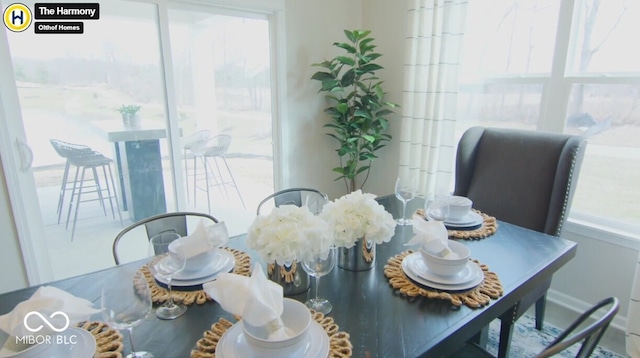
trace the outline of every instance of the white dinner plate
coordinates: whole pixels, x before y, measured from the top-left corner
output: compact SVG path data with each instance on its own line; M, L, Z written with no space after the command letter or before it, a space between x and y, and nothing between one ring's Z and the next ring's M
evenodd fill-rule
M461 218L457 220L453 220L449 219L444 221L445 226L460 227L464 227L475 226L483 223L483 217L475 211L471 211Z
M70 327L61 333L50 337L49 341L35 345L18 353L10 351L4 348L0 349L0 357L5 358L92 358L96 351L96 342L94 336L89 332L83 329L74 327Z
M229 262L234 262L235 258L233 254L225 250L221 249L216 249L212 258L212 262L201 270L193 272L187 272L183 271L178 273L174 275L172 283L177 280L195 280L211 276L221 271L224 268L229 266ZM162 264L162 261L159 263Z
M171 283L172 287L186 287L200 285L204 283L212 280L220 273L228 273L234 268L235 264L235 258L227 262L227 264L215 272L211 275L195 279L187 280L178 280L172 279ZM162 284L167 285L167 280L164 278L155 275L155 279Z
M320 324L312 320L310 325L306 342L297 349L293 350L289 348L269 349L252 346L245 339L240 323L236 323L226 331L220 339L216 347L216 357L223 358L249 358L268 357L291 358L324 358L328 357L330 350L330 342L327 334Z
M420 252L409 254L405 259L409 260L409 266L417 275L429 281L447 285L457 285L464 284L473 280L480 274L482 274L480 267L471 261L469 261L463 270L458 274L450 276L445 276L439 275L429 270L424 261Z
M468 290L477 286L484 280L484 274L481 268L476 263L469 261L468 266L471 266L471 270L475 272L475 276L468 282L455 284L444 284L425 279L425 278L418 274L415 262L419 259L421 262L421 257L411 256L417 253L413 253L404 258L402 262L402 266L403 270L408 277L419 284L435 289L449 291L461 291ZM422 266L425 268L424 263ZM421 274L425 274L423 271Z

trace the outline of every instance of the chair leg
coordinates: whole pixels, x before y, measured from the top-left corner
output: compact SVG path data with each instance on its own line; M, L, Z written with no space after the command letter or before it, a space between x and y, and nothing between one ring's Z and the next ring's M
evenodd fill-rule
M118 199L116 193L117 193L114 180L112 171L110 165L107 165L111 186L113 189L113 195L115 200L116 206L116 210L118 214L121 226L123 226L123 223L121 213L119 206ZM105 181L107 181L106 177L105 176ZM109 185L108 181L106 185ZM104 171L104 166L103 169Z
M76 195L76 190L78 181L78 177L80 169L79 167L76 167L76 171L73 184L71 196L69 203L69 206L66 220L65 229L68 229L69 222L73 205L74 199Z
M541 330L543 329L544 319L546 308L546 292L542 297L537 300L535 304L535 320L536 318L535 326L537 330Z
M86 167L83 167L80 182L79 190L77 195L76 204L73 222L72 226L71 241L73 241L76 225L79 208L83 187L85 173Z
M203 161L205 176L206 189L207 197L208 213L211 213L210 204L209 184L209 177L207 163L207 157L205 156L203 156Z
M95 185L96 189L96 193L97 193L100 205L103 209L103 212L105 216L107 216L106 207L104 203L105 198L103 197L102 192L103 190L100 184L98 173L96 169L96 167L92 167L92 172Z
M244 208L246 209L246 206L240 193L237 185L233 175L227 162L225 157L222 157L223 160L228 172L231 179L233 183L234 188L235 188L237 193Z
M65 167L63 175L62 182L59 195L59 199L57 207L58 220L57 223L60 224L61 216L63 208L64 203L64 199L67 188L67 183L69 170L70 168L70 163L68 159L65 164Z

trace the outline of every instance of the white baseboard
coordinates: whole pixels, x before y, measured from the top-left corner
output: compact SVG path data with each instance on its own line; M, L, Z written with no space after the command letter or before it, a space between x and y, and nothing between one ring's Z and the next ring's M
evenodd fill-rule
M549 289L547 293L547 300L570 311L580 314L587 310L595 304L586 302L565 294L553 289ZM624 332L626 331L627 321L626 312L620 312L620 310L611 323L610 327Z

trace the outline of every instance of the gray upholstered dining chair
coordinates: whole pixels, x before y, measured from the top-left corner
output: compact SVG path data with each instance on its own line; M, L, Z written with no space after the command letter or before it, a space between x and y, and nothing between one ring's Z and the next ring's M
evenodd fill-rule
M468 197L473 201L473 207L500 220L540 232L555 236L560 235L569 211L586 145L584 138L579 136L534 131L478 127L472 127L465 132L459 142L456 159L455 194ZM542 329L547 291L551 283L550 279L542 282L523 299L518 304L514 314L505 315L501 320L500 349L507 352L513 324L535 301L536 307L536 328Z
M309 206L311 211L314 208L310 207L316 205L315 210L321 210L322 205L328 202L328 196L324 193L316 189L310 188L290 188L288 189L280 190L264 198L257 206L257 215L264 214L276 207L283 205L295 205L299 207L304 205Z
M145 249L149 239L154 235L165 232L175 232L182 236L188 235L190 222L194 228L199 220L205 220L205 225L209 225L218 223L217 219L209 214L197 212L170 212L151 216L134 223L120 231L114 240L112 247L112 253L116 265L120 265L122 261L122 250L121 245L123 240L134 239L138 238L142 235L133 233L134 229L141 228L145 231L143 235L146 239L144 242Z
M554 356L574 345L582 342L576 356L578 358L585 358L590 357L596 347L615 316L619 309L619 300L615 297L609 297L600 301L584 312L565 329L550 343L540 352L533 358L546 358ZM448 358L492 358L492 355L476 344L472 343L467 343L458 351ZM605 311L598 314L596 313L604 309Z

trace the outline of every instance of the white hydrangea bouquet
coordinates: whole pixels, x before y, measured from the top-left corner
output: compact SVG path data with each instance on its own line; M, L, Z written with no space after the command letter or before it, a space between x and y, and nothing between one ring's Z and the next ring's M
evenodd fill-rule
M334 238L334 246L339 247L350 248L354 246L359 239L366 239L378 244L389 241L394 234L396 223L391 214L386 211L375 199L375 195L357 190L326 204L320 216L324 220L328 223L333 232Z
M304 259L312 259L318 256L326 257L333 242L332 233L327 223L319 217L310 212L306 206L298 207L294 205L284 205L273 209L268 215L260 215L256 217L248 231L247 243L248 247L257 251L267 263L276 263L280 265L294 261L300 261Z

